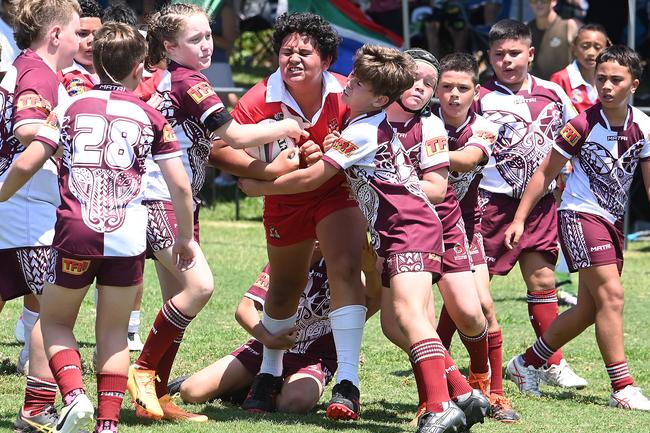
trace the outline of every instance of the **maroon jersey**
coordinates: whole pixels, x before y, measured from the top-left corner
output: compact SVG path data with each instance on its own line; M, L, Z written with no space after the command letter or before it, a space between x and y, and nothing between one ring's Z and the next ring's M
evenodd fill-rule
M312 265L308 277L308 281L300 299L297 311L296 325L298 329L298 335L295 345L288 351L297 354L309 354L318 358L329 359L336 361L336 351L329 318L330 308L330 289L327 276L326 262L322 259ZM270 276L270 265L267 264L258 278L244 295L259 304L259 308L263 306L269 286Z
M164 116L171 125L177 137L182 151L182 160L192 187L195 203L199 202L198 195L204 183L207 160L215 137L212 130L206 126L206 119L210 116L214 116L218 119L213 129L217 129L232 119L221 101L208 81L201 73L176 63L172 62L161 78L156 91L164 98L157 108ZM146 192L146 200L172 200L161 173L156 164L149 162L148 167L151 179Z
M150 152L155 160L178 157L181 153L172 128L157 111L140 100L132 92L121 86L101 84L80 96L58 106L50 115L35 139L56 149L60 146L64 148L63 163L59 172L61 204L58 209L53 246L59 250L79 256L136 256L144 252L146 243L147 210L141 203L146 179L145 160Z
M345 171L352 190L369 225L372 246L380 256L387 259L392 255L405 252L431 253L441 256L444 250L442 239L442 228L435 210L422 190L414 167L399 139L386 119L386 114L382 111L362 115L350 120L347 126L323 158L325 162ZM448 166L446 139L442 140L435 129L426 126L413 129L413 134L421 134L421 145L420 170L431 170ZM420 119L424 123L433 122L433 117Z
M319 111L311 118L307 118L286 88L278 70L248 91L240 100L231 115L241 124L255 124L268 119L283 120L282 104L286 106L292 114L300 117L311 125L306 131L310 133L310 137L301 139L296 145L298 146L308 140L312 140L321 147L325 138L329 133L340 129L347 111L347 107L341 100L342 90L346 81L345 77L327 72L323 73L322 105ZM330 191L340 188L345 179L342 173L335 176L316 190L299 194L270 196L265 197L265 202L275 202L310 203L325 195Z
M3 181L12 162L25 149L13 134L16 129L24 125L43 124L53 108L59 103L68 98L66 91L59 82L56 73L33 51L27 48L14 62L13 67L9 69L0 86L0 94L3 106L2 132L0 154L0 181ZM57 183L57 168L49 159L39 171L9 200L0 204L0 218L3 222L0 232L0 249L35 246L49 246L52 242L56 217L56 207L60 204Z

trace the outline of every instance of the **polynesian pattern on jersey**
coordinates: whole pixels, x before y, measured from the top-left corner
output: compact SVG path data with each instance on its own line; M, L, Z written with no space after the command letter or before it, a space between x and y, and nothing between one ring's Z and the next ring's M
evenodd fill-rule
M42 295L45 280L52 283L54 282L52 278L54 274L55 261L50 259L53 251L50 247L37 247L35 248L21 248L16 250L17 260L24 277L25 282L33 294Z
M577 214L575 211L563 210L558 213L560 220L560 228L565 242L565 246L569 249L564 253L568 254L574 266L580 269L591 266L590 258L582 226L577 219Z

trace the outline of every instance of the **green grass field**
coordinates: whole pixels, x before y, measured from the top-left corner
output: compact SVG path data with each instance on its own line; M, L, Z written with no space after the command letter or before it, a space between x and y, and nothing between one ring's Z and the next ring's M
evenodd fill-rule
M406 356L388 342L381 334L378 317L373 317L366 328L361 367L362 419L354 423L333 423L324 417L324 408L330 394L329 386L315 412L307 416L273 414L263 417L251 415L237 408L217 403L192 407L196 411L207 414L211 419L207 424L197 425L142 422L136 419L128 396L123 407L121 432L133 433L176 432L297 432L304 433L329 431L378 433L412 431L407 424L413 414L417 400L415 385ZM202 213L202 244L215 276L216 290L211 301L189 328L172 375L191 373L227 353L248 337L234 320L234 310L240 298L265 262L265 246L261 223L252 220L260 213L260 201L246 199L242 204L243 222L226 221L234 216L232 202L221 203ZM565 349L566 358L576 370L589 381L589 387L583 391L570 392L547 388L542 389L545 396L539 399L518 396L511 382L504 383L522 417L522 422L509 426L490 421L474 427L473 432L578 432L591 433L650 432L650 414L636 413L608 408L609 383L591 328ZM634 244L626 256L626 267L623 280L627 291L626 316L626 347L631 369L639 386L650 388L650 347L646 335L650 322L648 311L650 301L646 283L650 276L648 245ZM504 362L533 342L534 335L528 320L523 283L517 271L510 276L494 280L493 290L498 316L504 331ZM20 346L13 338L14 323L19 314L20 302L10 302L0 316L0 431L11 431L16 413L22 401L25 378L15 373L15 362ZM86 371L85 377L90 393L94 396L94 373L92 367L94 308L92 296L88 296L80 314L76 330ZM153 266L148 262L145 280L146 285L141 334L144 339L161 303ZM453 355L461 368L468 366L468 356L457 338L453 344Z

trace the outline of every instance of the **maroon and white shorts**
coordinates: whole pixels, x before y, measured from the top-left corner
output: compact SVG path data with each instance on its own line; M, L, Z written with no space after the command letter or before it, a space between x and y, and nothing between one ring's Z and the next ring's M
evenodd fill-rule
M619 220L614 225L606 219L598 215L570 210L560 210L558 214L559 218L559 238L570 272L576 272L581 269L608 264L616 264L620 275L623 269L623 254L624 246L623 221Z
M304 354L298 354L289 352L285 352L283 359L283 379L295 374L305 374L314 377L324 388L330 381L337 368L337 362L333 360L320 358ZM251 339L232 352L231 355L238 359L253 376L258 374L261 366L263 355L263 347L262 343L255 339Z
M155 259L154 254L156 252L173 246L177 235L177 222L172 202L168 201L144 201L143 203L146 207L148 211L146 258L150 258ZM199 206L194 212L194 239L200 244L199 231Z
M516 248L509 250L504 246L505 231L511 224L519 204L520 200L506 195L480 190L481 197L480 201L484 206L482 210L481 232L484 243L486 260L490 275L507 275L514 266L522 252L537 252L541 254L551 263L555 264L558 256L557 233L557 216L556 203L553 194L547 194L541 198L526 220L524 231Z
M416 252L402 252L390 254L383 263L382 284L386 287L390 287L390 278L401 273L414 272L430 272L432 275L433 283L436 283L440 278L442 274L442 257L436 253Z
M443 264L442 268L444 274L448 273L467 272L471 271L471 265L470 258L468 254L469 245L465 231L463 220L459 219L457 223L449 230L443 234L444 245L445 249L442 260Z
M96 285L123 287L135 286L143 283L144 264L145 258L143 253L134 257L98 257L78 256L53 248L50 260L50 271L46 277L48 282L70 289L80 289L86 287L96 280Z
M475 231L472 235L470 246L470 258L472 267L479 265L486 264L485 252L482 234L478 231Z
M42 295L45 278L50 264L51 246L38 246L36 247L31 247L8 249L0 250L0 297L4 302L13 299L29 294Z

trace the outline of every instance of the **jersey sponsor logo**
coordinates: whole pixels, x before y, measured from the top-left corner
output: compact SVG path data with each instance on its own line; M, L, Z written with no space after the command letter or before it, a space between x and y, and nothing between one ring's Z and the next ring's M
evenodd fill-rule
M347 140L339 136L335 141L332 146L332 148L343 155L349 158L357 149L358 151L358 146L350 141Z
M166 143L170 142L177 141L177 138L175 133L173 129L169 123L166 123L163 128L163 141Z
M269 237L275 239L279 239L281 238L279 233L276 227L272 226L270 227L269 228Z
M583 95L581 90L579 89L573 89L571 93L571 99L573 103L579 104L583 102Z
M48 116L46 120L44 125L56 130L60 129L59 128L59 122L57 113L53 111Z
M328 132L331 133L335 131L338 131L339 127L339 126L338 122L336 118L333 118L329 120L328 125Z
M625 136L614 135L610 135L606 137L608 141L619 141L617 140L627 141L629 137Z
M425 142L425 148L427 156L431 157L441 152L446 152L447 150L448 141L447 137L443 136L437 136L439 137L434 137L430 139Z
M268 273L264 272L262 272L258 277L254 283L253 286L266 290L268 290L269 289L270 277Z
M84 274L88 269L90 264L90 260L79 260L68 258L62 258L62 272L69 274L78 276Z
M560 132L560 134L565 140L568 143L572 146L575 146L581 138L581 134L577 131L573 125L569 123L567 123Z
M17 111L21 111L27 109L36 109L48 114L52 111L52 104L46 99L40 95L32 93L33 94L24 94L19 97L16 105L17 107Z
M209 83L204 81L197 84L191 87L187 92L197 104L201 103L203 101L207 98L215 94L214 90Z
M527 98L521 97L514 100L515 105L516 104L522 104L533 103L537 102L537 98L533 97L531 98Z

